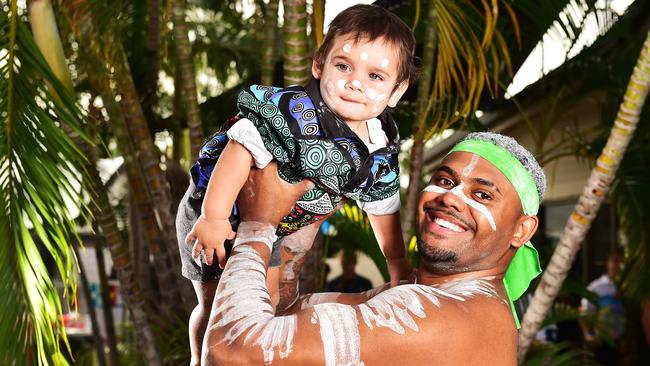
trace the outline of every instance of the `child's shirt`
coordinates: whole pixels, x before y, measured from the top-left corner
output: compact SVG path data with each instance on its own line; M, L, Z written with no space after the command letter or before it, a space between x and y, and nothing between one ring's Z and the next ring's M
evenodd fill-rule
M395 123L389 113L385 112L375 120L367 121L371 143L369 147L352 132L345 122L336 117L321 99L317 79L313 81L304 88L297 86L284 89L254 85L240 93L238 99L239 116L227 122L221 131L210 137L201 150L198 161L192 169L192 177L197 187L194 198L202 198L215 163L231 137L241 143L252 153L256 166L261 168L273 159L277 161L279 177L290 183L296 183L304 179L310 179L316 186L300 198L290 213L282 220L277 232L277 236L286 236L310 224L320 220L339 208L346 198L356 200L363 209L372 214L389 214L399 211L399 137Z

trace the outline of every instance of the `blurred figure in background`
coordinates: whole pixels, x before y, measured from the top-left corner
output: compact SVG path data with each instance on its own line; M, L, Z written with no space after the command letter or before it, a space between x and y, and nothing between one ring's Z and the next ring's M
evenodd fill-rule
M357 262L357 255L355 251L351 249L343 249L341 257L341 264L343 273L328 283L326 291L331 292L356 293L372 289L372 283L366 278L357 274L355 270Z

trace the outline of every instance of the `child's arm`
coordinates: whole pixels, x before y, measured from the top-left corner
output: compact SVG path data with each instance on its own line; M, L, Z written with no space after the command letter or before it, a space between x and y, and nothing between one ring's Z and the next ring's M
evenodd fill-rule
M371 225L375 236L382 251L387 260L388 268L390 276L391 286L397 285L401 279L410 281L413 273L412 268L406 259L405 254L405 247L402 236L399 211L394 213L383 215L375 215L367 213Z
M230 140L217 161L208 183L202 207L202 213L185 239L185 243L189 245L194 241L193 256L196 260L200 256L201 249L205 251L205 258L206 264L211 265L215 251L221 268L225 266L225 254L224 241L234 237L229 220L232 209L236 199L249 174L253 160L249 151L242 145L234 140Z

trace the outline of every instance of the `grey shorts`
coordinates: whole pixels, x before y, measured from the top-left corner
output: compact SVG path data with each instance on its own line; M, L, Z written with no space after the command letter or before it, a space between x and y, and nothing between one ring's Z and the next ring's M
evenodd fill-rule
M203 194L197 194L195 185L190 179L190 184L184 196L180 202L176 218L176 222L177 238L182 265L181 269L182 275L190 280L203 282L210 281L217 281L221 278L222 271L215 260L211 266L206 265L202 254L200 264L197 263L192 256L192 245L186 245L184 242L185 238L192 228L201 213L201 207L203 200ZM274 242L269 266L274 267L280 266L281 258L280 247L283 237ZM225 246L228 257L232 246L232 241L226 240ZM231 222L236 232L236 220L231 218Z

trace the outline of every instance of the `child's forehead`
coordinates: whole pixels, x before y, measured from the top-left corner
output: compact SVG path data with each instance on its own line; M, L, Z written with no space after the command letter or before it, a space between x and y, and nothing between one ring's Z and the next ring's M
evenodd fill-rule
M368 36L360 33L348 33L346 34L340 34L335 36L333 40L333 49L344 47L347 44L357 47L360 47L372 45L373 49L381 51L390 52L397 56L398 52L398 45L383 36L380 36L371 40Z

